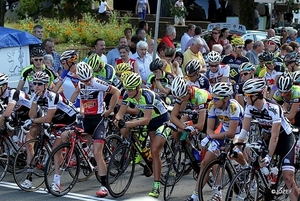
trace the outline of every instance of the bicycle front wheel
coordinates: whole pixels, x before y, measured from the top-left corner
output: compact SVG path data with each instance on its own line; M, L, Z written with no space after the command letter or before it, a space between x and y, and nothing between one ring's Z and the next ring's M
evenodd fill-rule
M0 181L2 181L6 174L8 170L8 168L10 164L10 150L7 142L3 136L2 136L0 140L1 142L2 140L0 147Z
M50 154L51 149L50 151L47 145L42 147L39 139L34 139L28 141L21 146L17 152L14 162L13 175L14 179L16 183L22 190L27 191L34 191L39 189L43 185L44 181L44 173L46 161ZM33 156L31 159L27 157L26 150L29 146L33 148Z
M198 190L199 200L204 200L204 194L206 198L207 197L212 197L214 194L214 190L218 189L224 193L227 192L227 189L234 175L233 174L228 164L226 162L225 166L222 161L218 159L215 159L210 162L205 166L201 172L199 186Z
M135 163L134 160L135 152L132 145L130 148L127 144L123 144L119 146L118 146L111 156L107 169L107 188L111 196L116 197L120 197L125 194L125 193L128 189L132 181L134 174Z
M51 154L47 162L46 169L44 173L44 177L46 186L48 190L48 192L55 196L62 196L66 194L71 191L71 189L75 186L80 170L80 159L78 150L75 147L73 153L71 150L71 145L69 142L62 144L55 148ZM60 191L52 186L54 179L55 175L60 175ZM56 165L53 161L57 160Z

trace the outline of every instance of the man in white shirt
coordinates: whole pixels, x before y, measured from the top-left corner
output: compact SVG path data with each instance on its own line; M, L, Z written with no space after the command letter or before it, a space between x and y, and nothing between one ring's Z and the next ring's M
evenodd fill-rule
M186 34L185 32L184 34L181 38L181 43L180 41L181 47L181 52L183 53L185 52L185 48L187 44L187 43L190 39L194 37L195 33L195 30L196 26L192 24L189 24L188 27Z
M137 52L131 56L131 58L136 60L137 61L141 77L144 83L146 83L148 78L151 73L149 66L152 61L152 56L147 52L148 48L148 46L147 42L143 41L139 41L137 44Z
M123 45L128 46L128 43L126 37L124 36L119 39L119 43L118 43L117 47L109 51L107 55L107 63L113 66L115 66L116 60L120 58L119 48L118 50L118 48ZM130 51L129 56L133 55L132 54Z
M96 40L94 44L95 50L95 52L102 58L100 59L106 63L107 63L107 58L104 54L106 46L104 39L100 38L99 38L97 39Z

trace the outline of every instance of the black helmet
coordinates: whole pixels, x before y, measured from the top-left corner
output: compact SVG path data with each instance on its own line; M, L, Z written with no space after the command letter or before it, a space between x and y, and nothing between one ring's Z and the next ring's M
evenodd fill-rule
M35 47L31 49L30 54L31 57L42 57L46 54L44 49L40 47Z
M262 53L262 61L273 61L274 59L274 53L267 51L266 51Z
M199 60L194 59L190 61L186 64L185 69L187 75L190 74L194 73L198 73L201 68L201 64L200 64Z
M158 58L155 59L155 60L150 63L150 71L152 71L152 72L156 70L161 69L163 66L163 62Z

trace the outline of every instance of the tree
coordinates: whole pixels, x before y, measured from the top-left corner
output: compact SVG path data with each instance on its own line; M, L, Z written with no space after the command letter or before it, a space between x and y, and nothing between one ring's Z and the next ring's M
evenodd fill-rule
M252 30L254 27L254 9L255 7L254 0L239 0L239 16L240 24L241 24L247 27L245 28L248 29Z
M4 22L6 10L6 0L0 0L0 26L4 26Z

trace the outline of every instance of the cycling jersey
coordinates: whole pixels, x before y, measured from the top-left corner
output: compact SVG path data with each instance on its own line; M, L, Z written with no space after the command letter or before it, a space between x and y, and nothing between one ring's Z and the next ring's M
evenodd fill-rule
M207 108L207 103L212 100L211 94L207 91L203 89L198 89L200 88L194 87L193 86L189 89L191 90L190 94L190 98L188 101L189 105L189 109L195 110L199 110ZM176 103L180 105L182 104L182 101L178 99L176 99L175 102Z
M171 73L169 73L163 72L163 77L164 78L160 79L161 84L163 87L171 89L171 82L173 81L174 77ZM151 73L148 78L147 82L147 86L152 90L157 93L159 93L160 92L158 88L157 89L157 85L155 79L156 78L154 74L152 73Z
M234 80L237 83L239 83L240 75L239 70L238 70L241 64L245 62L249 62L249 59L247 57L241 56L235 57L235 56L231 54L226 56L222 59L222 63L230 66L230 71L229 76L230 74L230 79Z
M51 121L55 124L59 123L64 124L69 124L67 125L74 123L76 119L77 110L76 109L71 102L64 98L60 95L57 93L51 92L53 91L46 90L43 96L38 99L37 104L38 105L40 106L42 110L46 112L49 110L56 109L56 111ZM36 94L34 94L33 93L31 101L35 98Z
M21 75L21 80L23 80L25 82L27 79L29 86L29 92L30 94L34 92L33 79L33 75L36 73L34 65L30 65L22 70ZM50 70L43 64L42 69L42 71L48 74L50 79L48 85L49 83L49 87L51 87L51 84L59 81L59 79L56 75L55 73L54 73Z
M268 89L272 89L274 85L275 87L276 85L275 80L276 76L278 76L282 74L281 72L278 72L274 70L271 70L273 71L269 74L265 68L265 70L263 69L259 74L259 78L263 78L264 77L266 79L268 87L270 88Z
M141 94L139 101L138 102L135 98L131 98L126 94L125 93L122 103L122 105L125 105L130 106L128 105L133 104L144 114L146 109L151 109L152 111L152 118L154 118L162 115L166 113L167 113L167 109L165 105L159 96L159 95L152 91L148 89L141 88L140 90Z
M104 94L105 92L109 92L111 88L111 85L110 85L106 82L97 78L92 78L91 80L91 84L90 86L86 85L83 83L79 82L80 96L82 106L84 109L84 113L86 116L90 115L94 115L101 114L105 111Z
M229 129L229 124L231 120L239 122L236 130L236 134L239 134L242 127L243 116L244 114L244 110L240 104L234 99L230 99L228 102L226 107L225 110L224 110L217 108L214 107L214 103L212 102L209 103L208 108L208 118L218 118L219 120L222 124L222 131L228 131Z
M70 79L73 84L75 88L77 87L78 83L80 80L81 79L77 78L76 74L68 70L63 70L62 74L61 75L62 80L63 78L63 83L67 78Z
M134 71L134 65L136 61L135 59L129 58L129 60L130 61L126 62L127 64L128 62L131 67L131 71ZM123 59L117 59L116 62L117 65L121 63L124 63L122 60Z
M207 77L203 74L199 74L197 80L194 82L193 82L189 80L188 83L190 86L194 86L201 89L206 89L204 90L210 91L210 82Z
M291 96L289 100L284 99L281 95L280 91L278 90L274 93L273 98L275 100L278 102L282 102L283 101L289 103L290 105L294 103L300 103L300 86L294 85L293 85L291 89ZM299 108L300 110L300 104L299 107L298 111L300 111Z
M206 76L209 80L210 84L213 85L219 82L221 82L222 77L228 77L229 79L229 75L230 69L229 65L219 65L219 67L217 71L215 73L210 70L209 69L206 73Z
M94 72L94 77L104 81L108 83L108 84L112 84L113 86L117 86L119 83L120 82L115 74L115 69L113 68L114 67L108 64L104 64L106 65L98 72Z

